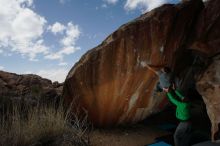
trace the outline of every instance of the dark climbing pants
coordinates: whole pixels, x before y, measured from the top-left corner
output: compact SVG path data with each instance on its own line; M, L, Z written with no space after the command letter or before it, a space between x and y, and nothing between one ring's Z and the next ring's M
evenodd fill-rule
M191 127L191 122L185 121L187 122L180 122L176 129L174 136L174 138L175 146L189 146L189 143L191 135L191 131L192 125Z

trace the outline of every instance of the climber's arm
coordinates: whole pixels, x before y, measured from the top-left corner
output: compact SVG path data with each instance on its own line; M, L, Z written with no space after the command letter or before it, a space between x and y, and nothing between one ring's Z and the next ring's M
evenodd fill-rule
M175 94L181 99L185 98L184 97L177 88L175 91Z
M167 95L171 103L172 103L177 106L181 103L180 102L174 98L172 94L169 92L167 92Z

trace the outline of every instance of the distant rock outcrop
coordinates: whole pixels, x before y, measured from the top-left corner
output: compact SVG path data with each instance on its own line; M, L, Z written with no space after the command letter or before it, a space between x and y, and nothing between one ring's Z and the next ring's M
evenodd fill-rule
M167 104L164 96L154 92L155 87L158 80L157 70L165 66L170 66L179 79L182 88L186 92L188 87L197 82L193 77L194 75L198 76L204 68L207 60L212 60L212 56L220 52L220 21L219 17L220 13L220 4L218 0L211 0L204 4L201 0L189 0L176 5L168 4L161 6L122 26L105 40L100 45L86 53L80 60L70 71L65 81L63 94L66 101L70 103L74 99L77 104L88 112L88 116L93 123L98 126L107 126L127 123L131 123L142 120L153 113L160 111ZM210 118L215 124L216 118L220 116L220 111L214 112L214 120L209 113ZM207 103L208 111L214 102ZM212 132L217 130L214 124ZM209 96L203 97L208 99L213 97ZM220 100L215 93L216 100ZM203 92L199 90L202 96Z
M62 93L62 89L63 85L58 83L59 82L52 83L50 80L42 78L39 76L31 74L23 75L19 75L2 71L0 71L0 100L6 100L18 102L19 101L23 101L28 103L29 104L36 104L39 102L48 102L53 101L60 98ZM1 104L3 103L2 101Z

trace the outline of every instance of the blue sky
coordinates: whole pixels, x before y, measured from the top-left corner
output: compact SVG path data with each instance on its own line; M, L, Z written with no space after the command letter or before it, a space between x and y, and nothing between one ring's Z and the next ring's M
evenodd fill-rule
M0 70L3 70L20 74L29 73L37 74L43 77L48 78L54 81L57 80L61 82L65 79L66 75L71 68L80 58L84 53L101 43L105 38L123 24L128 22L139 16L143 13L148 11L165 3L177 3L179 0L9 0L0 0Z

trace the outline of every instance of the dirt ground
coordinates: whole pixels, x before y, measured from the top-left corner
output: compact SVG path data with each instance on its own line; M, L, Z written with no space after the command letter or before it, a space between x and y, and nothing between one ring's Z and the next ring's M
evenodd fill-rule
M157 127L162 123L169 122L175 123L176 121L175 117L173 116L173 112L172 110L168 110L168 111L158 114L147 119L146 120L134 125L129 126L110 129L94 129L92 133L91 134L90 141L92 146L144 146L148 144L154 143L156 138L163 136L172 134L171 132L163 130Z
M173 108L169 108L169 109L148 118L146 120L134 125L123 127L107 129L95 129L91 132L90 137L90 142L91 146L143 146L156 142L155 139L156 138L163 136L170 136L172 141L172 136L173 132L174 134L175 129L174 127L174 131L167 131L160 128L159 128L162 124L166 123L170 123L176 125L178 125L179 122L176 120L175 115L175 109ZM192 113L193 131L194 135L192 141L192 143L197 143L203 140L207 140L209 139L210 131L210 123L208 118L206 114L204 114L204 113L200 107L199 108L195 106L192 109L193 115ZM201 103L197 104L201 106Z
M143 146L148 144L153 143L155 138L169 134L170 133L156 128L154 127L149 127L142 124L138 124L130 127L125 128L111 129L107 130L109 129L98 129L94 130L91 134L91 145L94 146Z

